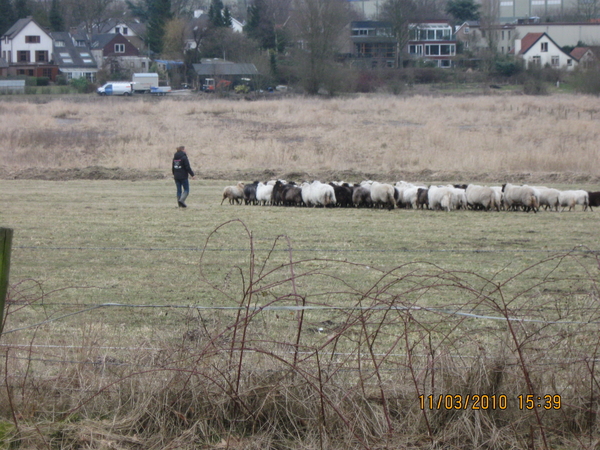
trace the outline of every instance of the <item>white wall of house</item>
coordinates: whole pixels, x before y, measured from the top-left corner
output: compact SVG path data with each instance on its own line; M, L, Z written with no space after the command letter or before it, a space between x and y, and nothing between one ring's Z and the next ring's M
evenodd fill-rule
M2 57L10 64L18 64L42 62L48 63L52 56L53 46L52 38L43 30L33 22L29 22L13 39L5 39L2 43ZM46 61L39 61L41 54L37 52L45 52Z
M572 57L561 50L548 36L544 35L521 55L521 39L515 40L515 54L518 54L525 61L528 68L537 65L544 68L547 65L551 67L569 70L573 70L578 63Z

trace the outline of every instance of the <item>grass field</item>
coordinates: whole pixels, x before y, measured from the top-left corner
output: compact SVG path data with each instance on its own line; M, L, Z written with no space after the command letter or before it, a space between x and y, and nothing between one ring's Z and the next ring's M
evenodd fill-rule
M502 93L484 96L361 96L331 99L291 98L236 101L205 97L116 99L87 96L26 101L13 97L0 100L0 226L14 228L8 312L0 346L0 448L40 449L396 449L400 448L593 449L599 442L600 385L596 370L600 348L598 211L521 213L499 212L294 208L220 205L224 185L273 178L361 181L363 177L380 181L522 183L599 191L598 98L567 95L531 97ZM174 147L185 144L199 179L192 181L187 210L178 209L169 169Z
M599 343L597 211L521 213L495 212L294 208L220 205L222 188L233 181L192 180L187 210L177 209L172 179L141 181L0 181L1 224L15 229L8 316L2 341L5 387L0 394L0 434L22 448L433 448L439 445L464 448L591 448L596 440L597 382L595 366ZM465 401L468 394L507 395L507 409L459 410L436 407L441 394ZM552 395L550 408L519 409L519 395ZM420 410L419 395L433 395L433 409Z

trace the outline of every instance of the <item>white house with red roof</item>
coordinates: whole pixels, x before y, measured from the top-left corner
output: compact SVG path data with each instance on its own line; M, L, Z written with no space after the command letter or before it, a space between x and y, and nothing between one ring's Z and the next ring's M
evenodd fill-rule
M553 41L547 33L542 32L540 33L529 33L521 39L515 39L514 55L524 60L528 68L536 66L541 67L547 66L558 69L574 70L578 62Z

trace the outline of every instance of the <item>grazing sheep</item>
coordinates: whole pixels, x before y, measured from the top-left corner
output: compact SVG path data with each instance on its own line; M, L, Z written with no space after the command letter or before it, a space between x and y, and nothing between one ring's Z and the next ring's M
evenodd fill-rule
M337 206L344 207L348 207L352 206L352 187L347 183L337 183L333 182L329 184L333 187L337 203Z
M503 196L502 186L492 186L490 187L494 193L495 198L495 202L499 207L500 209L504 209L504 194Z
M395 198L394 200L395 190L393 185L376 182L372 182L370 191L371 193L371 200L375 206L385 207L389 210L393 210L395 206Z
M597 207L600 206L600 191L595 191L597 192L588 192L588 197L590 210L592 210L592 207L595 206Z
M493 189L489 187L477 185L469 184L466 189L466 197L467 205L474 209L482 209L488 211L492 209L499 211L499 205L496 201L497 197Z
M396 191L395 199L396 197L396 203L399 208L405 208L408 206L404 199L404 192L409 189L415 187L414 184L403 181L400 181L395 183L394 187Z
M371 207L373 203L371 197L371 193L369 188L365 186L356 186L353 191L352 197L352 201L355 207Z
M507 210L522 208L526 211L533 210L535 214L539 208L539 200L534 189L530 186L525 185L521 186L514 185L507 183L502 186L502 190L504 195L504 203Z
M238 184L234 186L228 186L224 188L223 194L223 198L221 204L222 206L224 199L229 199L229 203L231 204L235 203L240 204L242 203L242 199L244 199L244 188L245 186L243 182L238 182Z
M256 199L259 205L271 205L271 196L275 183L269 184L258 183L256 191Z
M285 189L283 194L284 200L284 205L289 206L303 206L302 191L300 187L293 185L286 185L286 189Z
M428 209L429 205L428 204L428 188L418 188L417 195L416 207L419 209Z
M446 186L430 186L428 190L428 199L429 209L438 210L442 209L448 211L465 208L467 204L465 191L462 189L456 188L451 185Z
M244 200L246 205L251 204L256 204L256 191L259 181L253 181L255 182L245 185L244 190Z
M333 187L327 184L324 184L317 180L316 180L311 183L305 182L302 185L302 198L306 206L335 206L336 202L335 193Z
M560 191L556 189L544 187L535 187L538 195L540 208L543 206L545 210L554 210L558 211L560 203L559 200Z
M583 211L586 211L589 205L589 195L587 191L581 190L569 190L567 191L562 191L559 196L559 201L561 208L562 206L561 212L568 206L569 211L574 210L576 205L583 205Z

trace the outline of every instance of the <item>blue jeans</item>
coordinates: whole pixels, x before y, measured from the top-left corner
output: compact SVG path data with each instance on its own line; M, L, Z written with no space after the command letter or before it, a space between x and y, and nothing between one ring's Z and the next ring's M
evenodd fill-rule
M175 179L175 181L177 189L177 199L183 202L187 197L189 193L189 181L186 177L186 179L180 179L182 180Z

